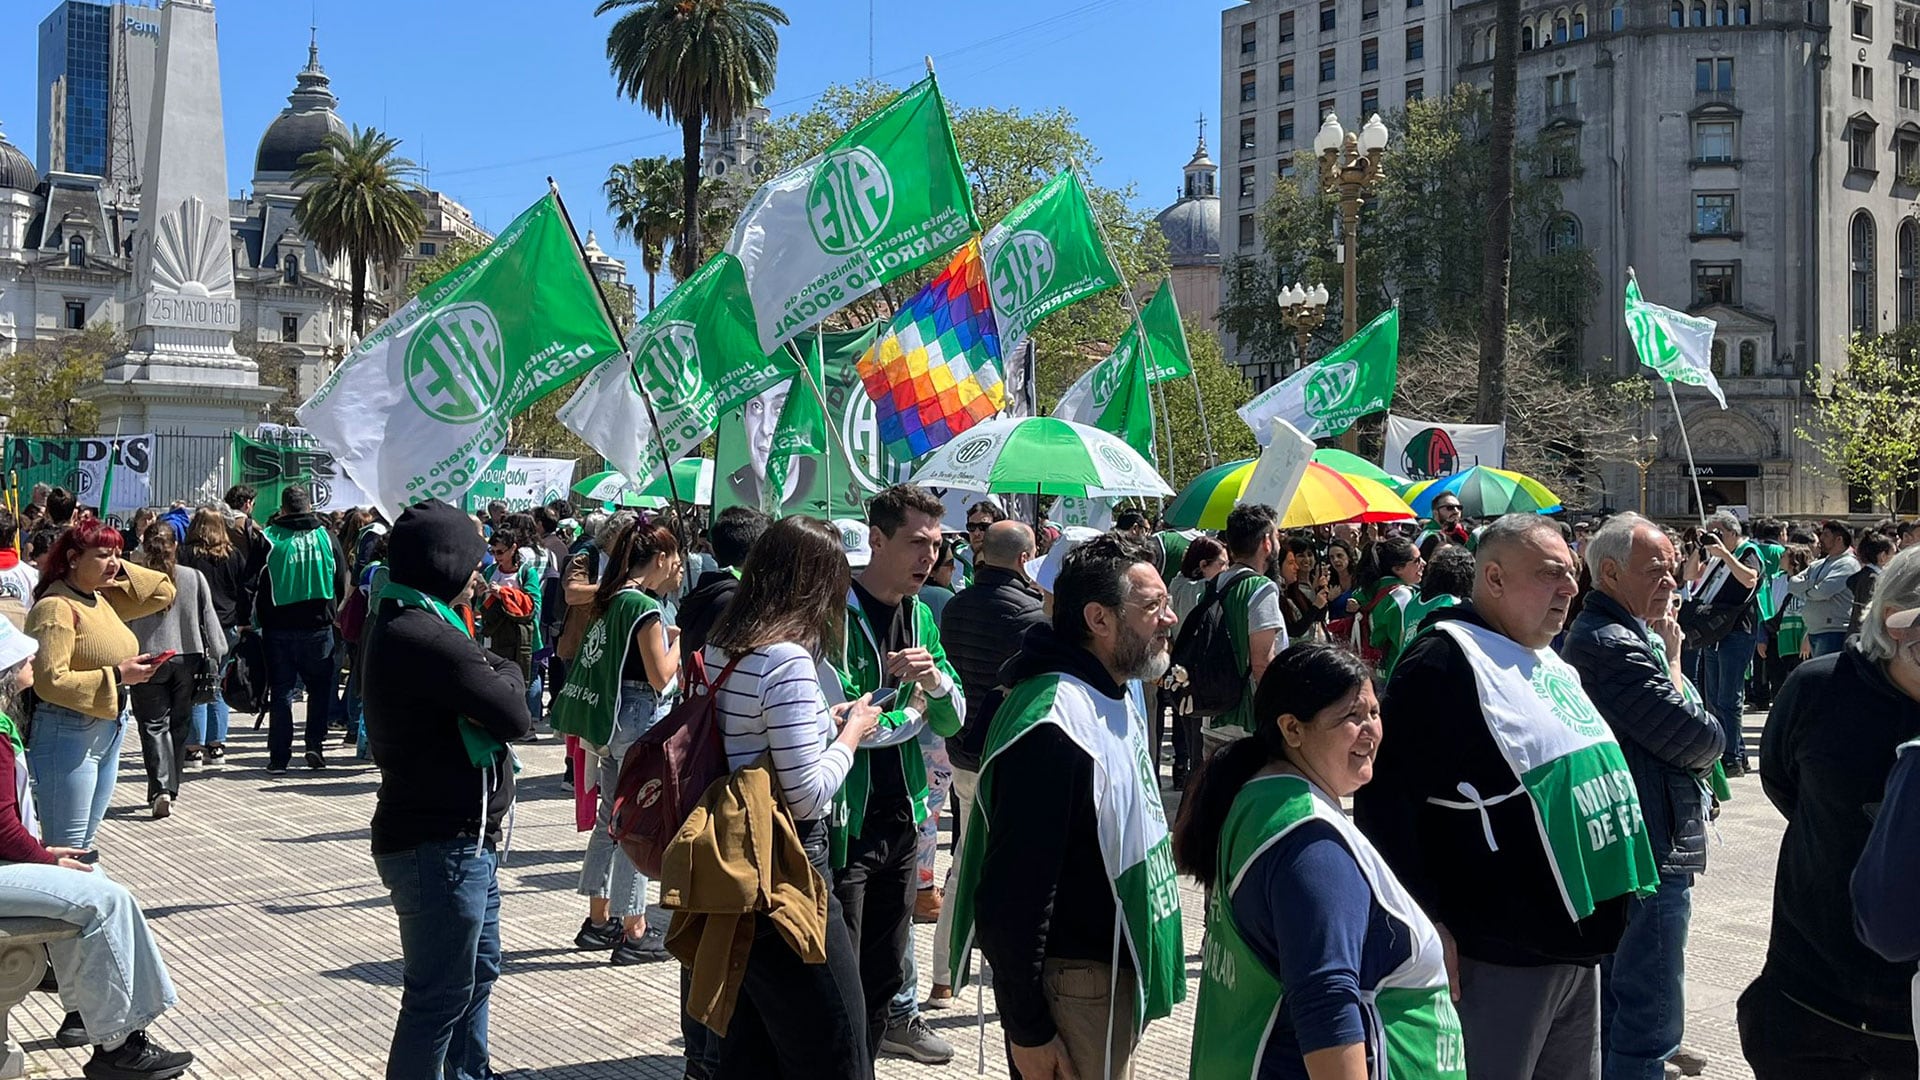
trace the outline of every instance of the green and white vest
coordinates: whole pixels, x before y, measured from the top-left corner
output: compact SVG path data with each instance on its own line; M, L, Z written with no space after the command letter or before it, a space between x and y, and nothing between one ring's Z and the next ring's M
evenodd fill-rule
M585 633L563 688L552 705L550 720L555 731L576 736L595 749L608 746L619 709L622 675L636 636L636 627L645 617L662 609L660 604L644 591L628 588L616 593L604 615L593 623Z
M1166 1016L1186 994L1180 899L1164 808L1146 745L1146 720L1129 694L1112 700L1070 674L1052 673L1022 681L1011 690L995 714L982 753L980 771L954 887L946 902L955 905L949 945L956 990L966 984L974 927L974 893L989 840L985 807L994 792L994 761L1002 751L1042 724L1056 724L1093 762L1092 794L1102 857L1116 901L1115 962L1122 947L1130 951L1136 976L1136 1024ZM1060 822L1033 822L1027 828L1059 828Z
M273 604L280 606L316 599L335 599L335 553L330 535L322 528L295 530L269 524L263 531L270 544L266 569L271 583Z
M1597 902L1629 894L1647 895L1657 887L1657 872L1632 775L1610 730L1585 692L1577 672L1549 649L1530 649L1492 631L1457 619L1430 628L1453 638L1471 665L1481 703L1481 712L1498 749L1513 770L1517 785L1510 791L1481 793L1461 783L1462 801L1429 797L1432 804L1479 814L1490 850L1498 850L1486 808L1520 796L1533 804L1535 823L1569 918L1576 922L1591 914Z
M1435 928L1371 844L1330 797L1296 773L1258 775L1241 789L1228 813L1220 840L1216 885L1209 898L1203 969L1194 1026L1190 1076L1196 1080L1259 1077L1270 1034L1285 1002L1286 989L1246 943L1234 921L1232 899L1248 866L1303 823L1316 820L1330 824L1339 835L1397 934L1411 940L1409 959L1371 986L1360 987L1376 1080L1465 1080L1464 1041L1449 991L1442 946Z

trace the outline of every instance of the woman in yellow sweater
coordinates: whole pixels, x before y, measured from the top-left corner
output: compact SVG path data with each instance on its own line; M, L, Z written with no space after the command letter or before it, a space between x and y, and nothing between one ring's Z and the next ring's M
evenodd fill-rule
M28 754L44 841L52 846L90 849L113 792L123 731L130 717L127 688L147 681L166 659L140 656L137 638L124 620L164 610L175 600L175 585L169 576L121 561L120 533L86 513L54 543L25 628L40 644L34 659L34 689L40 701L34 711Z

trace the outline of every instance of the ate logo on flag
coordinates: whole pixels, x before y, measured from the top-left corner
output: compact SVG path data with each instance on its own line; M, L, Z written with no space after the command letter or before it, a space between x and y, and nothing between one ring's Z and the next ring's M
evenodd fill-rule
M1093 377L1091 392L1091 407L1096 416L1105 410L1131 368L1131 339L1123 342L1113 355L1098 366Z
M689 401L700 391L702 379L696 327L692 322L674 321L662 324L638 350L637 358L651 376L646 385L654 388L656 393L664 392L668 400L676 404Z
M1014 233L999 246L989 270L989 280L993 301L998 310L1011 311L1023 309L1051 283L1056 264L1055 249L1045 236L1032 229Z
M506 362L499 326L492 310L481 302L456 303L428 318L415 333L405 356L405 374L409 395L424 413L448 424L470 424L487 415L499 401L503 387Z
M1581 735L1591 739L1601 738L1607 731L1604 721L1583 691L1577 679L1566 670L1542 664L1534 670L1531 682L1535 693L1548 703L1554 715L1571 729Z
M834 254L845 254L860 250L882 232L888 223L894 203L891 177L877 155L864 147L856 146L828 154L818 167L808 192L808 218L816 240L824 251Z
M1304 387L1304 406L1310 417L1319 418L1328 416L1341 406L1352 392L1358 380L1358 369L1355 363L1348 361L1324 366L1317 370Z

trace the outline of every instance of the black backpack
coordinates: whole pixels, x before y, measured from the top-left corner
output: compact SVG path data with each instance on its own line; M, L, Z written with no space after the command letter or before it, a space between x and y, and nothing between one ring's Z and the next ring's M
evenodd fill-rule
M260 633L249 630L242 630L227 658L226 667L221 679L221 694L232 712L262 714L267 711L269 686L264 645Z
M1175 715L1209 718L1226 714L1239 705L1247 690L1247 671L1242 669L1235 655L1223 601L1226 591L1252 573L1251 569L1239 572L1223 571L1210 582L1201 599L1183 622L1171 650L1171 662L1186 671L1186 684L1174 693Z

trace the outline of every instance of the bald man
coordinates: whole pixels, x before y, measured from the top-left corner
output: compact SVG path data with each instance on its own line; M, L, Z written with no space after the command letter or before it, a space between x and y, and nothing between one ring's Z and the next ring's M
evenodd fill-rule
M979 542L974 583L949 601L943 614L941 629L949 660L959 674L968 710L960 733L945 740L954 772L949 805L954 809L954 850L962 850L964 825L974 801L980 757L990 724L1004 696L998 689L1000 667L1017 651L1028 628L1045 621L1042 592L1024 575L1024 563L1035 556L1035 533L1026 525L1013 519L992 522ZM943 905L935 936L935 968L929 1006L941 1007L952 999L948 949L944 947L949 931L951 905Z

